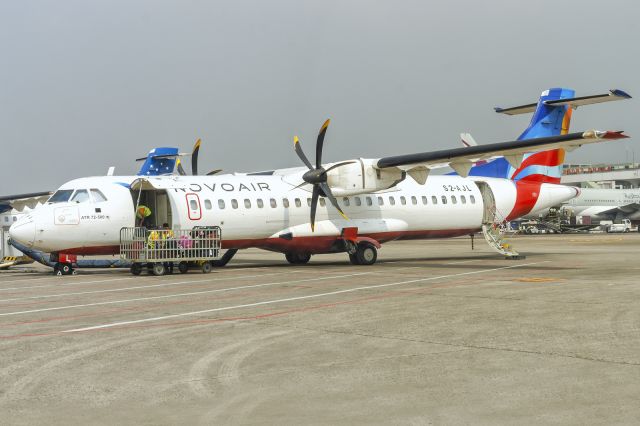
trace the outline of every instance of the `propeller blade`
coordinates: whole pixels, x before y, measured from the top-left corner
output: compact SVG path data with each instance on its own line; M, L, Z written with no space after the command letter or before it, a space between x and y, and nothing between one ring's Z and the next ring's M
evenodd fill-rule
M201 139L199 137L195 144L192 152L191 157L192 175L198 175L197 171L198 155L201 143Z
M313 233L315 229L315 221L317 205L320 192L320 187L319 189L318 185L314 185L313 188L312 198L311 202L310 219L311 229Z
M337 201L333 195L328 184L324 182L317 185L321 186L320 187L332 204L338 211L342 216L344 218L348 220L348 218L339 206Z
M298 156L307 167L311 170L313 170L313 167L302 150L301 145L297 136L295 136L294 139L294 149Z
M320 130L317 138L316 151L316 168L322 168L322 158L323 144L328 125L330 124L330 119L327 119L322 126Z
M176 164L176 168L179 174L183 176L187 174L182 166L180 159L177 159Z
M206 174L207 176L214 175L222 171L222 169L215 169L211 171Z
M296 189L298 189L304 186L310 184L306 182L302 182L302 183L291 189L290 191L292 191Z
M327 169L326 168L325 173L330 171L341 166L348 165L346 164L356 163L356 161L344 161L346 162L341 162L333 165Z

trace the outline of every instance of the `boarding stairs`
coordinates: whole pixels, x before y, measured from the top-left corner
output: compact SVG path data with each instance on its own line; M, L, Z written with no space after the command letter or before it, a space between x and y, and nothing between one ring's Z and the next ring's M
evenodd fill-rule
M481 180L475 182L480 192L483 202L483 209L482 230L486 241L493 250L503 255L507 259L522 259L526 257L519 254L505 239L505 234L508 228L508 223L505 215L498 211L493 193L488 183Z

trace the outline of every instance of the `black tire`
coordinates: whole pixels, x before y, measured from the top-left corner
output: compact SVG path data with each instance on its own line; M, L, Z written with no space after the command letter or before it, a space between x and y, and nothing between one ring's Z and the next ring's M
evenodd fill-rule
M137 276L141 274L142 270L142 265L139 263L133 263L131 266L130 271L132 274Z
M377 250L375 246L370 243L360 243L358 246L357 254L356 252L357 259L360 265L371 265L375 263L377 259Z
M212 268L211 262L207 261L202 264L202 272L206 274L211 272Z
M184 274L188 272L189 267L188 262L184 261L180 261L178 265L178 269L181 274Z
M72 273L72 268L71 264L67 263L61 263L59 269L63 276L64 275L71 275Z
M161 276L165 274L165 267L163 263L159 262L158 263L154 263L152 269L153 275L157 276Z
M311 255L310 254L300 253L286 253L285 256L286 260L291 264L304 264L308 263L311 257Z
M354 265L359 265L359 261L357 255L355 254L349 254L349 259L351 264Z

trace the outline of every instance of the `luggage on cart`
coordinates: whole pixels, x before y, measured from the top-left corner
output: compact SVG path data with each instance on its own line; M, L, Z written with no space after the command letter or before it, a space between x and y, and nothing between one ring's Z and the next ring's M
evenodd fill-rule
M144 227L125 227L120 230L120 259L132 262L131 273L139 276L146 267L150 274L161 275L172 273L176 264L180 273L185 273L192 268L198 268L204 273L209 273L212 268L211 262L219 259L221 244L221 231L219 227L197 226L190 230L176 229L148 229Z

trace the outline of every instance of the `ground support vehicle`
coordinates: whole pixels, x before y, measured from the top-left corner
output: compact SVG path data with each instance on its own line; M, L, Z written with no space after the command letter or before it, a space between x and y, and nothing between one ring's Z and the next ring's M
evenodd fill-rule
M149 273L157 276L172 273L176 264L180 273L186 273L189 269L198 267L203 273L209 273L212 268L212 262L219 260L221 241L221 231L219 227L205 227L199 226L189 230L177 229L148 229L144 227L125 227L120 230L120 257L124 260L132 262L131 273L139 276L146 267Z

